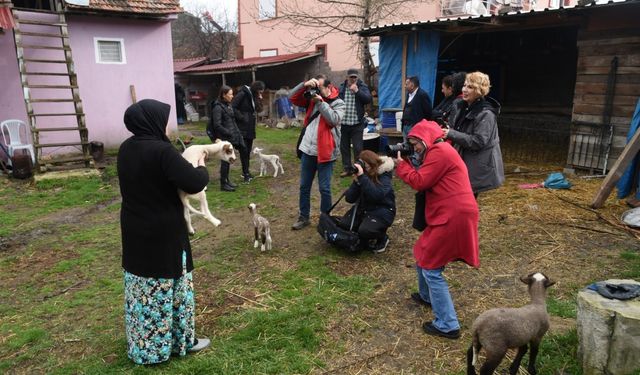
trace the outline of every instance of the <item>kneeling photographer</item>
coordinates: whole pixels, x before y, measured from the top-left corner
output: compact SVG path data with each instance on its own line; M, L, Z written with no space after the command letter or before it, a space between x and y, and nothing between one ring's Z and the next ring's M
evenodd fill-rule
M346 201L350 203L357 203L356 223L353 230L358 232L361 243L374 252L380 253L385 251L389 241L386 231L393 223L396 211L395 194L392 185L392 173L394 166L393 159L385 156L380 156L370 150L364 150L359 154L359 158L354 165L352 171L353 181L345 194Z
M414 126L408 135L408 141L413 149L413 154L406 160L398 150L396 175L416 191L424 191L426 196L424 215L427 225L413 248L418 280L418 293L411 294L411 298L419 304L431 306L434 314L434 320L423 323L423 330L428 334L453 339L460 338L460 327L448 286L443 274L446 265L451 262L460 260L473 267L479 267L478 226L478 207L472 191L466 167L460 156L453 147L442 139L442 130L435 122L423 120Z

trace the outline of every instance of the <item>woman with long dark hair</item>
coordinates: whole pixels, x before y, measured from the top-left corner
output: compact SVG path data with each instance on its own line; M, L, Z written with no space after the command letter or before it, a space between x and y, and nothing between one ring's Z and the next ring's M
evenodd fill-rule
M253 141L256 137L256 130L257 114L262 111L262 95L265 89L265 84L261 81L255 81L249 86L243 86L236 95L232 102L232 106L235 112L237 124L245 144L245 149L240 151L240 157L242 165L244 181L249 183L253 178L250 172L250 153L253 148Z
M395 196L392 184L392 174L394 166L393 159L385 156L380 156L369 150L363 150L359 155L359 159L354 165L353 182L348 189L345 195L346 201L350 203L358 203L356 219L357 229L361 242L367 245L369 249L377 253L385 252L389 239L386 231L393 223L396 211Z
M234 95L231 86L223 85L220 90L219 98L212 104L212 115L207 128L207 133L213 142L217 139L228 141L241 153L246 149L245 145L239 129L235 121L235 116L231 103ZM235 191L236 185L229 180L230 163L221 160L220 175L220 182L221 190L230 192Z

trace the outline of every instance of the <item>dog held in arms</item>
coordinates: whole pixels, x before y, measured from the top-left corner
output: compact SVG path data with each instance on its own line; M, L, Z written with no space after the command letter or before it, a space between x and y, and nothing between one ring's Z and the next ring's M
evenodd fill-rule
M284 171L278 155L272 155L262 154L263 148L254 147L253 153L259 157L260 163L260 177L267 173L267 162L272 165L275 171L273 178L277 177L278 173L278 169L280 169L282 175Z
M252 220L254 227L254 233L255 237L254 248L257 248L261 241L261 251L271 250L272 246L272 241L270 233L270 225L267 219L257 213L256 203L250 203L248 207L252 215Z
M213 144L199 145L194 145L187 148L181 155L195 167L202 158L206 159L212 157L216 157L226 162L233 163L236 159L235 151L230 142L218 140ZM205 192L206 188L198 193L190 195L180 190L178 192L184 207L184 215L188 230L190 234L196 233L191 222L191 213L204 217L208 221L216 227L220 225L221 221L213 216L209 210ZM200 203L200 210L197 210L190 205L189 198L197 199Z

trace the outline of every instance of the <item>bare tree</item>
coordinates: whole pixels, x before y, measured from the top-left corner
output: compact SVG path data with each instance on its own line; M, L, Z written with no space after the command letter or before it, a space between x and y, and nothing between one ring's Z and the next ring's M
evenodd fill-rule
M415 0L411 1L403 0L286 0L278 3L277 14L278 23L287 23L291 25L289 29L292 36L300 41L295 47L300 48L307 48L326 35L338 32L350 35L362 29L392 20L405 19L409 16L412 7L433 1L434 0ZM373 86L373 75L377 72L370 51L369 37L356 37L358 57L362 65L364 79L369 86ZM303 32L311 29L311 36Z
M213 15L208 10L200 9L195 9L194 14L187 12L179 15L177 20L172 23L172 34L174 58L208 57L212 59L222 59L227 60L235 58L235 46L237 37L236 24L224 9Z

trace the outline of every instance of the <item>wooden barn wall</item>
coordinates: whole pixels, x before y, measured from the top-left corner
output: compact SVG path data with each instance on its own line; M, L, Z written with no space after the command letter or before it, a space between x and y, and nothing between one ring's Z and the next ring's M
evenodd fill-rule
M640 5L621 5L609 8L604 8L590 14L584 26L580 29L577 40L578 52L577 70L572 117L573 122L581 122L602 124L608 76L612 59L618 56L618 69L611 118L611 122L614 126L612 146L608 160L608 167L612 166L625 146L631 118L640 95L640 20ZM571 142L575 142L578 133L589 131L583 126L574 126ZM582 161L570 150L568 164L578 166ZM590 142L597 142L595 138Z

